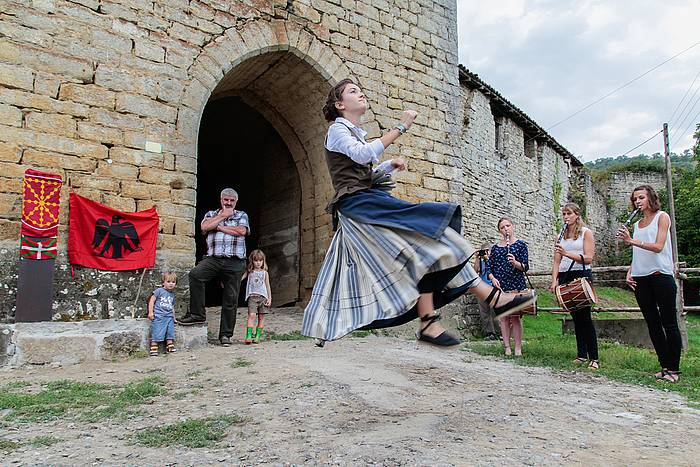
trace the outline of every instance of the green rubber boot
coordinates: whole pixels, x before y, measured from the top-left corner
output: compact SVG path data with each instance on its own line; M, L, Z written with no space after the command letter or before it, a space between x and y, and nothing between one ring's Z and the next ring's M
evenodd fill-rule
M253 341L253 332L254 332L252 327L247 327L246 330L246 336L244 342L244 343L248 345L252 343Z
M260 343L260 342L263 338L263 328L261 327L257 327L256 329L256 333L254 343Z

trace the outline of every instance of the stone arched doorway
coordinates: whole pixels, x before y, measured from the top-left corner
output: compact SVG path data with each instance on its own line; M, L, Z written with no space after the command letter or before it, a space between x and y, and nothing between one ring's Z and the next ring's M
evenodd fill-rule
M261 249L267 255L276 306L295 304L299 298L299 258L301 191L298 173L285 143L269 122L259 113L234 95L210 100L203 113L198 141L197 222L201 221L206 212L217 207L220 191L226 187L233 187L239 194L238 208L248 213L251 226L251 235L246 238L246 250ZM214 305L220 303L220 288L212 283L207 294L208 305ZM202 235L197 235L197 261L206 253L206 245Z
M333 79L324 76L308 57L291 49L257 53L235 65L223 75L210 94L203 110L198 134L197 225L207 210L217 207L219 192L225 186L231 186L240 192L239 207L250 214L253 231L247 243L248 248L261 248L269 257L274 305L304 303L309 298L316 272L332 235L329 216L323 210L330 196L331 186L324 159L323 140L327 125L320 110ZM197 232L197 258L203 254L203 241Z

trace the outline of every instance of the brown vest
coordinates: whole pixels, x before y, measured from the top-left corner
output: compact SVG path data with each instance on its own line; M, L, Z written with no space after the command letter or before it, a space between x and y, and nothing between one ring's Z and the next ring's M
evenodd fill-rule
M371 163L365 164L358 164L345 154L325 149L327 163L335 193L331 201L326 209L327 212L332 213L336 202L343 196L352 193L370 188L372 183L372 167Z

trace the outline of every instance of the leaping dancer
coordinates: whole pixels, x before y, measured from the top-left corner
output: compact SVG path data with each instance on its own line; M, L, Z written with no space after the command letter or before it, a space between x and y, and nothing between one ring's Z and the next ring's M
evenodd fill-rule
M302 329L304 335L316 338L319 344L340 338L357 329L371 329L400 325L419 317L418 341L442 347L457 345L461 341L437 322L440 317L434 311L468 291L493 306L496 314L514 313L533 303L536 297L504 293L481 280L468 261L475 250L460 233L462 224L461 206L450 203L427 202L414 204L391 196L386 190L388 176L395 170L405 170L406 164L400 157L386 161L373 168L386 148L410 129L417 115L414 110L405 110L399 123L381 137L370 142L365 139L367 133L357 125L368 108L368 102L360 87L348 79L344 79L331 90L323 109L325 119L331 123L325 141L326 159L335 193L326 211L332 214L335 233L314 286L311 299L305 310Z

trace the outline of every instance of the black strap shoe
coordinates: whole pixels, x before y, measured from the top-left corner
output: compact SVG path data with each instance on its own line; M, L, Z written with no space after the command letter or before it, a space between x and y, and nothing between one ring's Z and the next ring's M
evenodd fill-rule
M501 290L494 287L485 302L493 307L496 319L497 319L514 314L533 304L537 298L534 289L530 295L517 295L509 302L499 307L494 306L498 301L501 295Z
M432 324L441 319L441 315L433 314L435 315L425 316L420 318L421 322L427 322L427 325L419 331L417 337L419 341L440 347L452 347L460 344L460 340L453 336L448 331L444 331L439 335L435 337L429 336L424 334L424 331L429 328Z
M206 324L206 320L200 318L196 318L190 315L189 315L182 318L176 320L176 324L183 326L188 326Z

